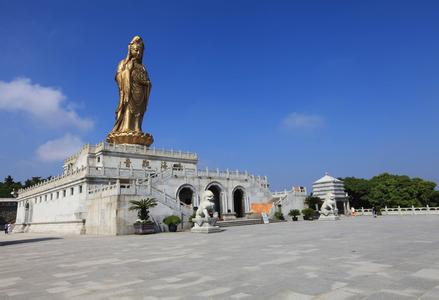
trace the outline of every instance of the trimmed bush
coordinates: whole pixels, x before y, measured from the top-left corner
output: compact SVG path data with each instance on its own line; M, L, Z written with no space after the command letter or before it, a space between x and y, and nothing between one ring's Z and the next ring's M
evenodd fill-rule
M303 218L305 220L313 220L315 214L315 210L311 208L306 208L302 210Z
M284 216L283 216L282 212L278 211L276 213L275 211L274 218L276 220L285 220Z
M174 224L172 225L177 225L181 223L181 221L180 217L179 217L175 215L170 215L172 216L168 216L163 219L163 223L169 226L169 225Z

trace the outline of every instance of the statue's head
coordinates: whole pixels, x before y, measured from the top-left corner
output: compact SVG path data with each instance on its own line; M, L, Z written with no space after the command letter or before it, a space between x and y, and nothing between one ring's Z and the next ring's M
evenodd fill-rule
M213 195L212 191L208 190L206 190L203 195L203 200L206 201L213 202L214 198L214 193Z
M143 53L144 49L144 44L142 38L139 36L135 36L129 44L128 47L128 57L133 58L140 62L142 62Z
M335 200L335 194L331 192L327 194L327 198L331 200Z

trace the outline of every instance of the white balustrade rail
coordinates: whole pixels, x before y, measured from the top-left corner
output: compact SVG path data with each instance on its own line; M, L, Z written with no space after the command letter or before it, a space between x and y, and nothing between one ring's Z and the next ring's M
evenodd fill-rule
M417 207L411 206L413 207L402 207L390 208L386 207L380 210L381 215L435 215L439 215L439 207L428 207L430 206L422 207ZM360 208L361 209L356 209L356 215L359 216L371 216L372 214L372 209L368 209Z
M129 153L136 153L149 155L160 156L164 156L178 158L194 160L199 159L196 153L189 152L177 150L172 150L153 148L149 148L145 146L138 145L118 144L114 144L103 142L93 146L89 144L84 145L80 151L66 159L65 162L68 162L74 160L79 157L82 152L84 151L96 153L102 151L111 151Z
M112 179L122 178L125 179L138 179L151 180L152 185L164 182L173 176L191 177L196 176L202 178L214 179L216 178L236 180L246 180L253 181L261 185L261 188L268 188L268 180L266 176L259 176L251 175L246 172L232 171L219 171L218 169L214 171L205 170L187 169L175 170L177 169L167 169L160 172L148 169L118 168L108 167L82 167L51 178L35 185L18 191L20 196L25 196L32 194L46 191L52 188L58 187L63 184L67 184L76 180L88 177L100 177Z
M142 184L120 184L118 181L117 183L90 188L89 191L90 198L97 197L101 197L117 195L140 195L151 196L155 198L158 202L174 210L179 211L186 216L190 216L192 213L192 208L160 190L154 187L148 185Z

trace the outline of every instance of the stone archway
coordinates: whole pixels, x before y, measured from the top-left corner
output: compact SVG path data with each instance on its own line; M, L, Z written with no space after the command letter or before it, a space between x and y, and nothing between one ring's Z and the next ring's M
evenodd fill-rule
M193 205L194 188L192 186L188 185L184 185L180 187L177 192L177 199L181 202L187 205Z
M222 210L221 203L221 198L222 190L220 186L216 184L210 184L206 189L206 190L210 190L214 195L215 211L219 212L218 213L218 217L221 217L221 208Z
M236 213L236 217L239 218L245 217L244 216L245 211L244 200L244 192L242 188L235 188L234 192L233 193L233 202L234 212Z

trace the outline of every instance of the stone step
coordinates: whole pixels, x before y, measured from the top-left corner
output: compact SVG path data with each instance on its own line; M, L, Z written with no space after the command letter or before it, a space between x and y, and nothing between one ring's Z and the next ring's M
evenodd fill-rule
M239 226L250 225L261 224L261 220L259 219L234 219L236 220L218 221L217 224L218 226L223 227Z

